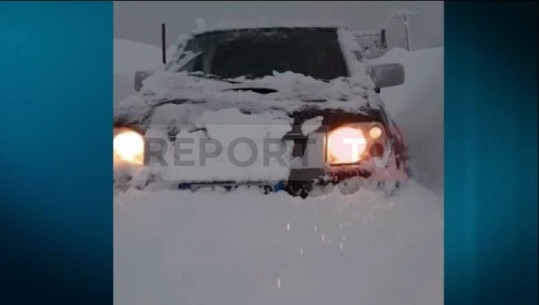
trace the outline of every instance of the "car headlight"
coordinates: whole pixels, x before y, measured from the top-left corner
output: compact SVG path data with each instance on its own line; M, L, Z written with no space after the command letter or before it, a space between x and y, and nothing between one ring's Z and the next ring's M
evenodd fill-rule
M142 135L132 130L125 129L115 132L113 143L114 161L126 161L130 163L138 164L143 165L144 149L144 140Z
M379 156L382 152L384 145L383 128L376 126L361 124L357 124L347 125L334 129L327 134L326 143L326 159L329 164L334 165L354 164L359 162L369 156L375 157Z
M328 134L327 143L328 160L330 164L341 164L356 163L360 161L362 154L366 151L367 141L361 129L350 126L344 126L333 130Z

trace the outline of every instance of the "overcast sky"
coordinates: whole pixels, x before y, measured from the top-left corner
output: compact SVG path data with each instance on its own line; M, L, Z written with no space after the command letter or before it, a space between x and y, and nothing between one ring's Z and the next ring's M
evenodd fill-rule
M150 44L159 45L161 40L160 29L160 24L164 22L167 26L167 44L175 42L178 36L196 28L195 18L199 17L204 19L209 27L220 25L293 23L305 23L321 25L343 25L355 30L378 31L386 25L394 12L402 9L418 11L416 15L412 16L410 28L414 48L435 47L443 45L444 34L443 29L443 1L378 1L354 2L338 1L334 2L324 1L296 1L284 2L280 1L248 2L237 1L223 2L219 1L185 2L143 2L114 2L114 38L121 38Z

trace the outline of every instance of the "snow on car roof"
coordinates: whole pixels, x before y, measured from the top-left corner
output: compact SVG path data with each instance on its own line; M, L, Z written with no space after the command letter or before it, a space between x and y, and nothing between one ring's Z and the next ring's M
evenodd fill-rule
M298 25L296 26L261 26L255 27L251 26L247 27L218 28L211 29L205 30L196 30L192 32L195 35L202 35L216 33L221 32L234 31L269 30L280 30L278 29L285 30L303 29L324 30L336 30L344 27L341 26L316 26Z

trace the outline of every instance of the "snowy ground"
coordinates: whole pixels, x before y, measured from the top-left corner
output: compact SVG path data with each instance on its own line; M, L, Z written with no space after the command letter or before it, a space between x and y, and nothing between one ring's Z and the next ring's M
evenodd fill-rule
M132 190L114 197L114 295L116 304L228 304L232 305L251 304L263 305L268 304L443 304L443 135L443 48L410 52L393 50L378 62L403 62L406 70L406 83L399 87L383 89L382 96L395 119L406 132L412 157L415 161L415 179L395 196L387 198L383 193L363 189L351 195L343 195L336 189L329 193L305 200L288 196L285 192L263 195L257 190L240 189L227 193L216 191L173 191L143 192ZM149 68L140 59L146 57L139 53L135 70ZM129 77L120 67L115 70L115 79Z
M443 299L443 208L439 197L412 182L397 197L385 198L383 193L362 190L352 195L343 195L337 190L326 195L305 200L291 197L282 192L265 196L254 190L241 190L225 194L217 192L197 193L170 191L141 194L135 191L117 197L114 214L115 234L115 304L282 304L441 304Z

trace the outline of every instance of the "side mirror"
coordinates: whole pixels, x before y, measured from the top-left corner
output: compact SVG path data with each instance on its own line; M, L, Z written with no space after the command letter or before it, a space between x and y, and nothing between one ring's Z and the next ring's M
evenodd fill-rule
M404 83L404 68L402 64L398 63L389 63L387 64L379 64L370 66L370 73L373 80L377 88L381 88L395 86L400 85Z
M138 92L142 88L142 84L145 79L152 75L152 73L148 71L137 71L135 74L134 81L135 79L135 90Z

